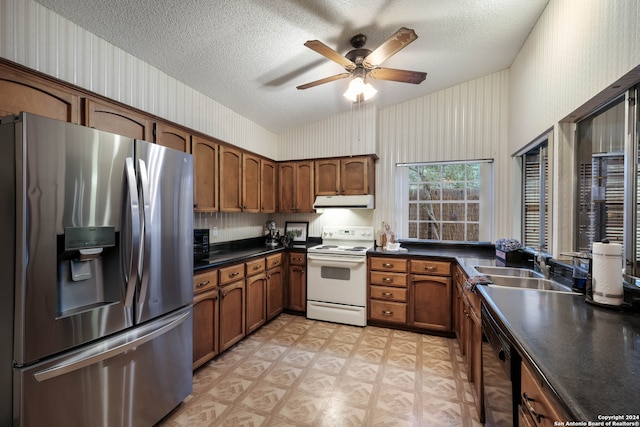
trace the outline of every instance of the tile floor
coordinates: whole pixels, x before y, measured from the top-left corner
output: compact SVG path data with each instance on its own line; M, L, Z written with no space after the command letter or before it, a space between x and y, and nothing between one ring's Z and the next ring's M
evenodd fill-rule
M363 328L309 320L301 316L283 314L278 317L224 353L195 371L192 394L157 426L166 427L189 426L403 426L480 426L466 375L464 362L455 339L446 338L368 326Z

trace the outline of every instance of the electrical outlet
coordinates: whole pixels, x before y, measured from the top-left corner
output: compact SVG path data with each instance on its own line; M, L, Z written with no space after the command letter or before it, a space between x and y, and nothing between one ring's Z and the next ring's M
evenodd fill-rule
M214 237L217 237L218 235L218 227L213 227L212 233Z

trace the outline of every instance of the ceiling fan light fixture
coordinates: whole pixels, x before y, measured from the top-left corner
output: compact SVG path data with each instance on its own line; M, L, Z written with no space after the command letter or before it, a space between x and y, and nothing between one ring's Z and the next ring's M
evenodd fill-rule
M346 98L353 102L355 102L363 98L365 101L369 99L375 95L377 91L370 83L366 82L363 77L358 76L353 78L349 84L347 91L342 95Z

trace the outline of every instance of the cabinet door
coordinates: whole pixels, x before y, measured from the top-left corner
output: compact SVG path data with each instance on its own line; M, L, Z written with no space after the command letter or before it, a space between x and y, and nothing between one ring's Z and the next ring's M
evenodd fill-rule
M310 213L314 212L313 208L314 198L314 161L303 161L301 162L296 162L295 189L295 212L300 213Z
M250 277L246 279L246 335L261 327L266 321L266 276L264 272Z
M341 164L339 159L322 159L315 161L315 195L336 195L340 193L340 176Z
M147 141L151 141L152 135L151 122L148 117L142 115L138 115L129 110L104 102L86 98L84 111L85 113L85 121L84 125L93 128L136 139L141 139Z
M371 157L355 157L341 160L341 186L340 190L341 194L353 195L368 194L373 194L373 189L372 182L373 178L372 173L373 165L373 161Z
M451 278L447 277L433 276L411 275L411 296L410 300L411 319L413 326L432 330L451 331Z
M198 294L194 297L193 314L193 369L195 369L214 357L218 354L219 302L218 288Z
M220 146L220 212L242 212L242 151L226 146Z
M33 77L0 65L0 113L0 117L11 114L18 114L23 111L59 120L77 124L80 122L80 97L68 91L60 90L56 85L38 77Z
M259 210L264 213L274 213L276 210L276 164L275 162L262 159L261 162L260 196L261 209Z
M245 336L245 327L246 323L245 310L245 280L243 279L224 286L220 288L220 343L219 347L221 352L227 349L240 340Z
M267 321L268 321L274 318L283 311L284 301L284 280L282 267L278 267L268 270L267 275Z
M294 311L301 312L306 312L306 269L304 266L296 265L290 265L288 271L288 284L287 288L288 300L287 308Z
M278 164L278 211L282 213L291 213L295 212L295 199L294 195L295 191L295 162L284 162Z
M154 124L154 142L157 144L187 153L191 153L191 136L189 132L163 123L158 122Z
M243 212L248 212L253 213L260 212L261 197L260 193L261 161L259 157L247 153L243 153L242 158L242 208Z
M194 206L196 211L201 212L215 212L219 210L218 201L218 155L219 145L214 141L194 136L192 137L192 151L194 159Z

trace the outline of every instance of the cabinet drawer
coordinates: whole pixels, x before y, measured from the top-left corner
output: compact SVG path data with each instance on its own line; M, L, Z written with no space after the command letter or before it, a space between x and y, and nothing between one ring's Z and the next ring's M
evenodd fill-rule
M218 285L218 270L212 270L206 272L195 275L193 279L193 285L194 295L214 288Z
M302 253L290 253L289 256L289 263L293 265L305 265L306 263L306 254Z
M370 286L370 297L381 300L387 300L401 302L407 302L407 288L398 288L382 286Z
M551 391L546 389L546 385L533 374L533 370L524 360L521 364L521 396L523 409L541 426L553 426L555 421L568 419L559 409L555 399L550 396Z
M411 265L410 269L412 273L423 274L449 276L451 275L451 263L447 261L418 260L411 260Z
M372 284L389 286L406 287L407 285L407 274L399 273L395 273L376 271L370 271L370 283Z
M232 282L242 278L244 278L245 272L245 266L243 262L242 264L238 264L234 265L228 267L220 268L220 285Z
M265 258L260 258L258 259L246 262L246 276L248 277L265 271Z
M371 257L370 260L371 270L379 270L397 272L407 272L407 259L397 258L391 258Z
M282 265L282 253L278 253L278 254L271 255L266 257L266 268L268 269L276 267Z
M401 323L405 324L407 316L407 306L405 303L370 300L370 318L373 320L377 320L389 322Z

